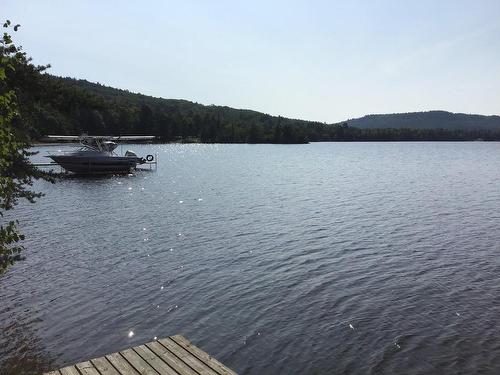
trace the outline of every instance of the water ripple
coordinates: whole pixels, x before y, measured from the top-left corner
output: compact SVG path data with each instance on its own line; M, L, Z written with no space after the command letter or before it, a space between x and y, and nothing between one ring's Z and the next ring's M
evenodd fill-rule
M114 351L159 337L180 333L243 374L365 373L464 373L496 374L500 372L500 342L497 328L500 314L500 240L498 204L500 200L500 149L496 143L358 143L295 145L135 145L139 154L159 153L161 162L157 172L133 176L92 179L71 178L54 185L39 183L35 186L47 194L35 205L21 205L17 211L26 234L27 259L0 278L0 366L5 374L32 373Z

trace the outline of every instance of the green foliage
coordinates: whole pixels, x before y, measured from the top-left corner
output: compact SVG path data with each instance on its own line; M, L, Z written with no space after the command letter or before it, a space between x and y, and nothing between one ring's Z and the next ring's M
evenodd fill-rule
M30 120L31 136L35 139L48 134L77 135L85 132L94 135L119 134L155 135L163 142L175 141L188 142L253 142L266 143L275 142L274 127L281 122L281 126L288 126L292 136L286 141L292 143L303 143L308 141L306 135L298 129L310 122L275 117L253 111L214 106L207 106L183 100L163 99L137 94L92 83L82 80L56 77L46 74L39 74L38 82L43 82L42 88L33 84L27 85L28 80L23 80L25 86L19 95L21 116Z
M32 136L37 138L47 134L77 135L84 132L97 135L144 134L156 135L162 142L177 141L181 142L258 143L302 143L320 141L410 141L471 140L481 138L485 140L500 140L500 118L496 116L478 116L454 114L439 111L396 115L373 115L340 124L329 124L292 119L260 113L255 111L238 109L221 106L207 106L183 100L162 99L117 89L86 81L52 76L38 73L40 85L28 84L31 79L24 79L25 86L20 93L20 110L24 118L31 119ZM425 125L425 121L432 123L432 129ZM407 124L412 124L414 128L409 129Z
M375 129L379 128L432 129L463 130L461 131L476 130L500 130L500 116L488 116L458 113L452 113L444 111L427 111L425 112L417 112L390 114L386 114L368 115L357 119L349 120L349 125L354 127Z
M28 151L29 145L29 134L31 130L26 127L29 121L22 121L19 112L19 107L17 78L31 71L37 73L33 77L43 71L46 67L34 67L21 48L14 45L9 34L5 31L0 42L0 217L2 221L0 228L0 274L9 266L21 259L22 246L18 242L24 238L17 228L17 221L12 220L4 224L4 212L13 208L21 198L33 203L41 194L30 191L34 179L43 178L51 181L54 176L37 170L29 161L29 157L34 154ZM7 29L10 27L10 21L6 21L3 27ZM15 25L14 32L18 29L20 25Z

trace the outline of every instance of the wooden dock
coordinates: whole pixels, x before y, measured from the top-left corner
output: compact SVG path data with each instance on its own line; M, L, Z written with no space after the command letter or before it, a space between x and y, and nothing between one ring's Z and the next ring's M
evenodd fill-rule
M98 358L93 359L44 374L46 375L236 375L236 373L191 343L181 335L177 335L161 339Z

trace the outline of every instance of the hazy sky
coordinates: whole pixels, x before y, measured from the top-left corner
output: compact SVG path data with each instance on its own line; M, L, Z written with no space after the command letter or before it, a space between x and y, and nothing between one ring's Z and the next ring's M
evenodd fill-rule
M0 0L1 15L23 25L14 38L39 63L50 63L52 74L81 78L136 92L168 98L180 98L203 103L250 109L297 118L334 122L367 114L442 109L457 112L491 114L500 114L500 0L332 1L236 1L189 1L103 1L46 1Z

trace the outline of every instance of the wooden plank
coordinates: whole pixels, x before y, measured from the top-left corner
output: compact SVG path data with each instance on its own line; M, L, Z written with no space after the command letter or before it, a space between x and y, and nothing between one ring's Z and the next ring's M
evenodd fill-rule
M213 370L197 358L169 338L157 340L158 342L178 357L193 369L201 375L219 375Z
M197 347L180 335L170 337L151 342L102 357L83 362L54 371L45 373L44 375L236 375L236 373Z
M65 367L61 369L60 370L61 374L64 375L80 375L80 374L76 368L75 366L67 366L69 367Z
M127 349L119 353L142 375L155 375L159 374L132 349Z
M163 375L178 375L176 371L169 366L160 358L153 352L143 345L141 345L132 349L141 357L152 367L159 373Z
M100 373L102 375L120 375L120 374L105 357L99 357L101 358L92 359L91 361L96 368Z
M205 352L192 344L189 340L180 335L177 335L169 337L176 343L184 348L213 369L222 375L238 375L230 369L214 358L209 355Z
M118 353L114 353L112 354L106 356L106 357L113 366L123 375L138 375L140 374Z
M168 365L174 369L179 373L183 375L197 375L199 374L192 369L176 356L163 346L159 343L155 341L156 342L152 342L145 344L145 345L158 356L165 361Z
M82 362L75 365L75 367L79 370L82 375L100 375L96 368L94 366L90 361L85 361L87 362Z

